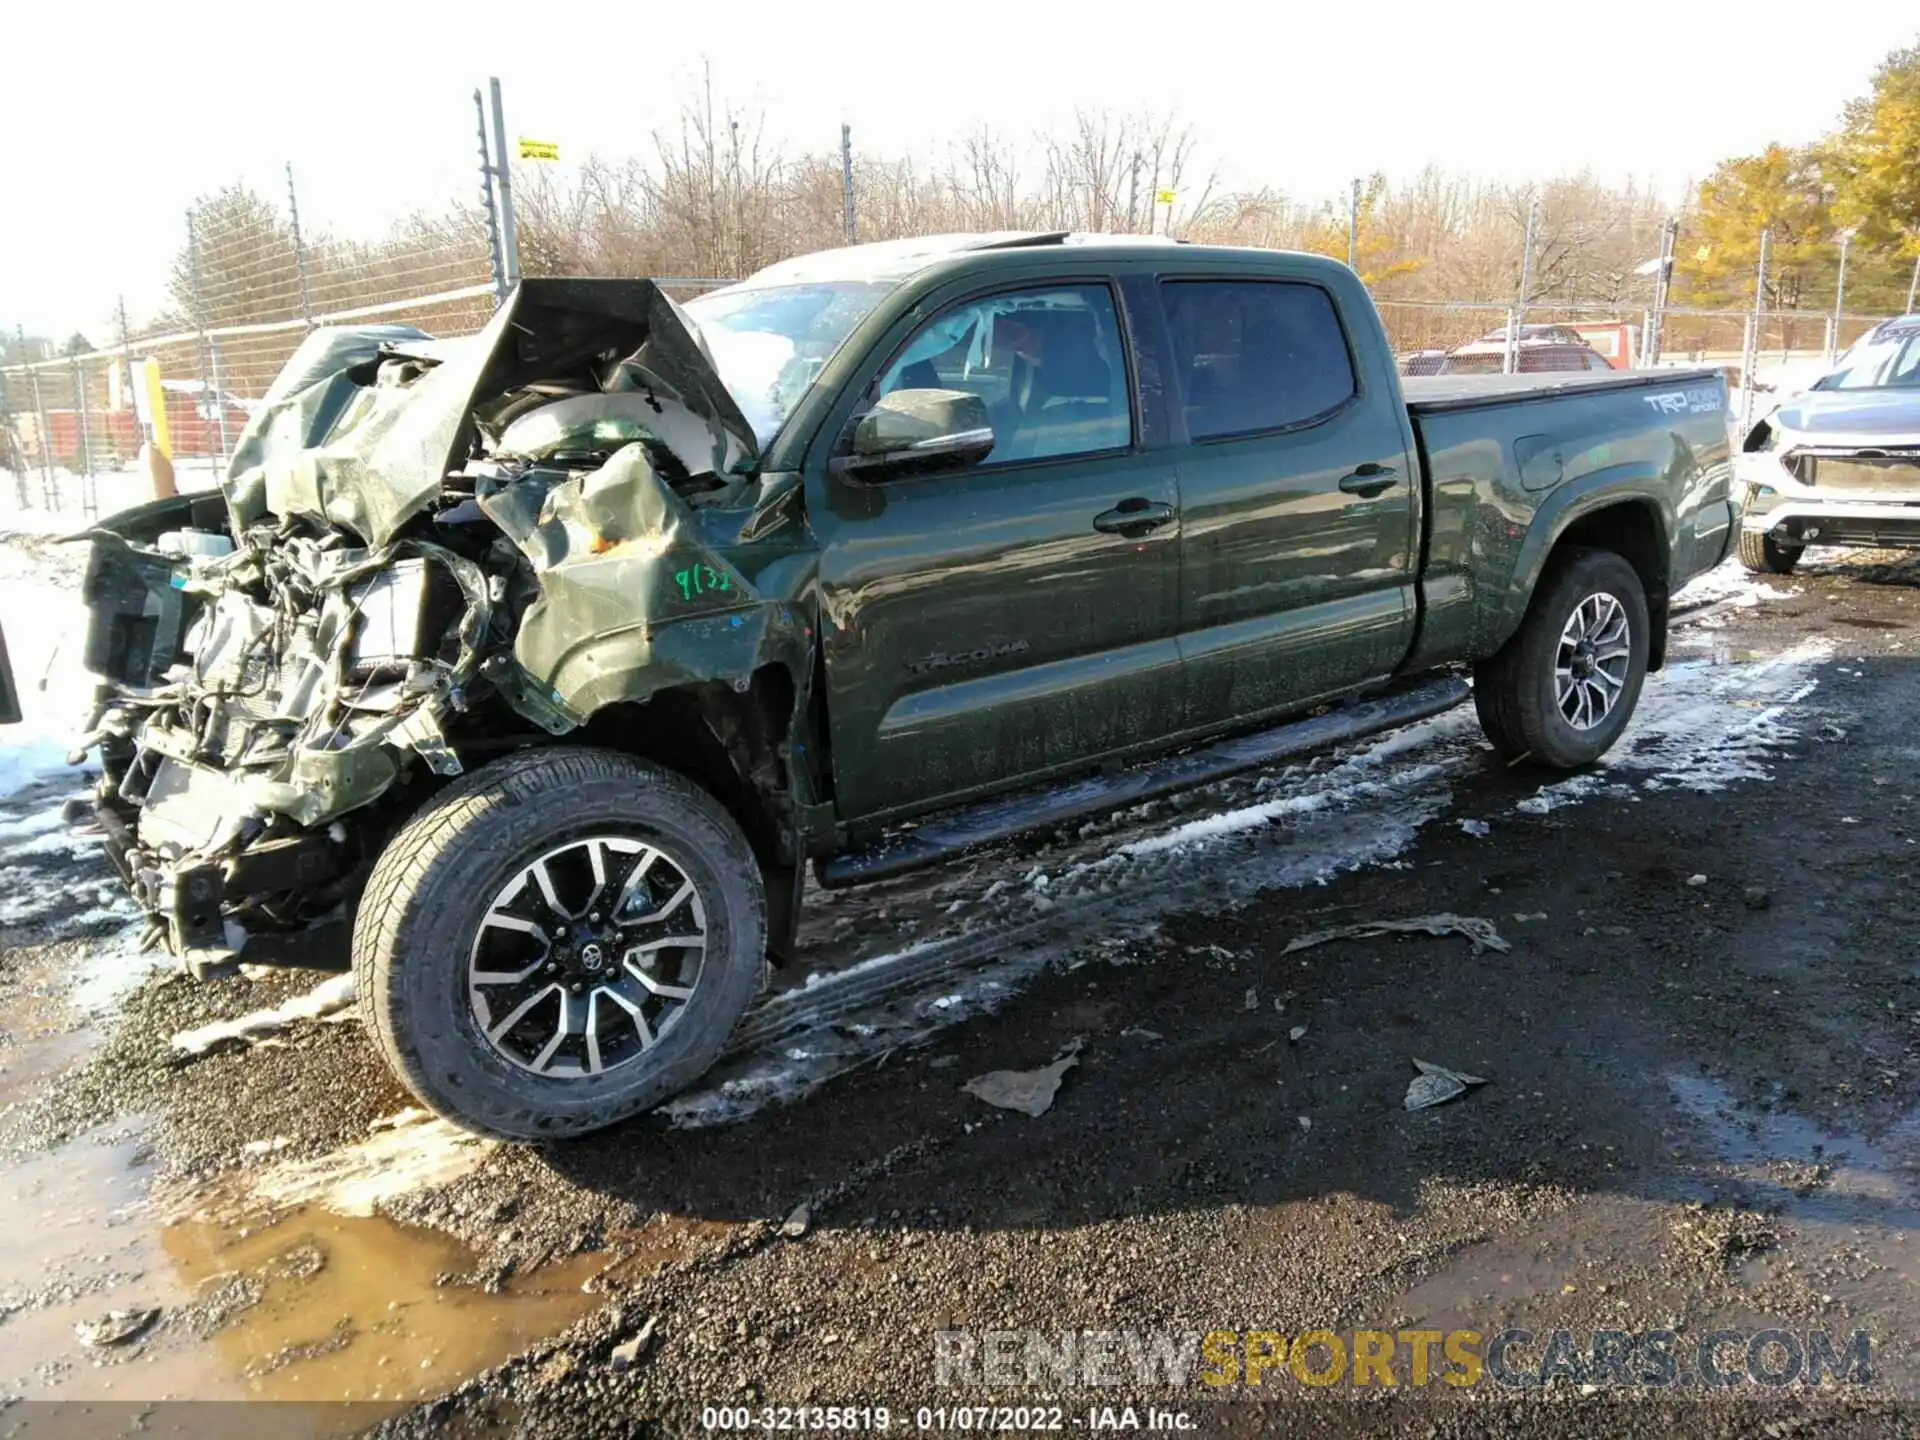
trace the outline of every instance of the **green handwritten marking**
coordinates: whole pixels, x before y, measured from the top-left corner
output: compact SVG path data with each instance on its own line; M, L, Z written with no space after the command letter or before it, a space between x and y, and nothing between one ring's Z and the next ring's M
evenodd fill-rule
M680 597L684 602L711 592L728 593L732 588L730 576L704 564L697 564L687 569L674 573L673 579L680 592Z

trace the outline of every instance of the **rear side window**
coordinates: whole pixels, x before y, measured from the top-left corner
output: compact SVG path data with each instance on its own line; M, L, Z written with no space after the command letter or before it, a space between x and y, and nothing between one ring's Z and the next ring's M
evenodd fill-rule
M1295 426L1329 413L1356 394L1357 384L1345 336L1329 294L1314 284L1273 281L1167 281L1162 288L1190 437L1196 440Z

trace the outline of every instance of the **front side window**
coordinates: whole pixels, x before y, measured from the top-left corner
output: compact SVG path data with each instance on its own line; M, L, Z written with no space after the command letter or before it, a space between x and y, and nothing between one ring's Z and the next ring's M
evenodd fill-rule
M1356 394L1357 383L1344 333L1330 295L1316 284L1270 281L1168 281L1162 288L1190 436L1196 440L1295 426L1329 413Z
M985 463L1041 459L1119 449L1131 444L1133 431L1126 361L1114 301L1108 287L1088 284L1003 293L963 302L933 319L914 335L877 383L875 397L909 389L947 389L975 394L985 402L996 440Z

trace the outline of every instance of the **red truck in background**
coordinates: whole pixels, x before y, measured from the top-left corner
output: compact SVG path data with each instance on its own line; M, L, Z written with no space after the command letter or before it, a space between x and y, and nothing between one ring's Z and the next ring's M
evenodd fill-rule
M83 443L81 410L74 408L48 408L43 412L46 424L45 449L53 464L77 471L88 461L95 470L120 468L133 464L144 438L134 409L89 408L84 417L87 443ZM200 380L161 380L174 457L217 455L229 449L247 424L253 403L227 392L218 406L207 401ZM30 411L15 416L27 453L37 460L41 451L37 414ZM221 444L223 419L225 447Z
M1573 372L1630 369L1635 328L1622 322L1545 323L1521 325L1516 350L1516 373ZM1452 350L1425 349L1402 358L1401 373L1408 376L1504 373L1508 343L1504 325Z

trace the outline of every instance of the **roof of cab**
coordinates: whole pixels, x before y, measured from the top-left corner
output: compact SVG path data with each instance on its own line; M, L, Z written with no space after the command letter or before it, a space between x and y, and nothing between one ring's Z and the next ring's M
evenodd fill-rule
M1060 246L1079 246L1141 250L1159 249L1186 254L1210 249L1160 235L1110 234L1057 231L1002 231L919 236L865 243L794 257L766 267L739 283L755 287L817 283L902 280L944 260L973 252Z

